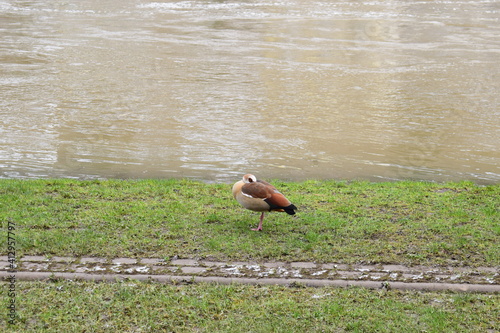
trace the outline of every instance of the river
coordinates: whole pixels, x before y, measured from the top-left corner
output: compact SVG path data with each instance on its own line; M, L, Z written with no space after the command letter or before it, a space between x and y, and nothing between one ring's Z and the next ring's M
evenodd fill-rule
M264 179L364 179L372 181L389 181L405 179L440 181L470 180L482 184L494 184L500 181L500 3L496 1L311 1L307 0L177 1L88 0L84 1L0 1L0 178L155 178L186 177L212 182L233 182L249 171Z

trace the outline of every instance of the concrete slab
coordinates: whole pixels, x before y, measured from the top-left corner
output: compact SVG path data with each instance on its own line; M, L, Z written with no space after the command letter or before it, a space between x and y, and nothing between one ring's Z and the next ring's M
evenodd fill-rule
M317 265L315 263L309 262L293 262L290 264L292 268L303 268L305 269L316 268Z
M115 274L85 273L49 272L19 272L15 275L17 279L26 281L45 280L54 277L56 278L76 280L80 279L90 281L104 281L115 282L119 280L132 279L139 281L156 281L162 283L174 283L188 279L193 282L197 283L201 282L206 283L229 284L239 283L253 285L282 285L289 286L294 283L314 287L346 287L355 286L373 289L381 289L385 285L379 281L374 281L314 279L247 278L243 277L199 276L186 277L186 276L163 275L135 274L131 275ZM390 289L433 291L450 290L458 292L475 292L496 293L500 292L500 285L440 283L424 283L388 282ZM8 277L10 273L4 272L0 272L0 279L4 279Z
M271 268L286 267L288 264L285 262L265 262L267 263L263 263L262 265L267 268Z
M29 255L21 258L20 261L26 261L37 262L41 262L48 261L48 259L44 256L29 256Z
M402 265L383 265L382 269L383 271L392 272L407 272L411 270L407 267Z
M210 267L221 267L227 265L227 263L225 262L206 261L205 261L200 261L199 264L203 266Z
M182 266L198 266L198 262L197 260L189 259L175 259L170 262L171 265Z
M55 256L51 257L50 261L57 262L64 262L68 263L76 261L76 258L70 257L64 257Z
M6 261L0 261L0 270L9 270L10 268L10 263Z
M159 258L142 258L144 259L140 259L140 263L143 264L149 264L156 265L156 264L164 262L164 260Z
M24 262L22 266L23 268L29 271L47 271L48 269L49 264L48 263L32 262Z
M176 266L152 266L152 270L154 274L164 273L169 272L167 273L177 272L180 268Z
M181 272L187 274L198 274L206 271L206 269L202 267L198 267L186 266L185 267L181 267Z
M112 260L112 263L116 265L117 264L128 265L132 265L137 263L137 259L131 258L117 258Z
M106 263L108 260L104 258L90 257L82 257L81 256L80 261L82 264L89 263Z

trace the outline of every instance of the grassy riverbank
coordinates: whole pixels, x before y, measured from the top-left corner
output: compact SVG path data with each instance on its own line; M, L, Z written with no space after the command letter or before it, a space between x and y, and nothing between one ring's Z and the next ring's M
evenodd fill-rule
M8 220L15 225L17 255L96 256L115 257L206 258L216 260L265 260L358 263L392 263L438 265L495 266L500 265L500 223L499 208L500 186L478 186L468 182L439 184L419 182L374 183L364 182L308 181L299 183L275 181L275 185L300 209L295 218L282 213L269 213L265 219L263 232L253 232L249 229L256 226L259 214L242 209L231 196L231 184L208 184L187 180L121 180L83 181L58 179L54 180L0 180L0 219L2 223L2 232L6 231ZM2 255L7 253L6 236L0 239Z
M18 282L18 320L16 325L7 327L9 332L209 332L426 332L495 332L500 330L498 319L498 307L499 295L443 293L430 292L376 291L359 288L290 288L277 286L213 285L202 284L186 285L167 285L139 282L101 283L69 281L48 282ZM0 320L0 328L6 329L5 323Z

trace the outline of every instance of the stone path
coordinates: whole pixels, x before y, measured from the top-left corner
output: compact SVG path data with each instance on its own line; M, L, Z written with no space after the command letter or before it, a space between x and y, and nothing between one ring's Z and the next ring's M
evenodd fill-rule
M223 262L189 259L175 259L167 261L157 258L119 258L111 259L91 257L60 257L26 256L16 260L16 272L12 273L7 257L3 255L0 259L0 277L4 279L14 273L17 280L74 279L115 281L126 279L151 280L168 283L199 282L298 285L321 286L362 286L370 288L384 288L424 290L447 290L489 292L500 292L500 268L482 267L475 268L465 267L436 267L392 265L349 265L333 263L321 264L306 262Z

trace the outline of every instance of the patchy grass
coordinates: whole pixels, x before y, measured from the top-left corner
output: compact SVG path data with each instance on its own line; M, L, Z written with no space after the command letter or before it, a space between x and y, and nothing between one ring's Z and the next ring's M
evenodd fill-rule
M17 282L17 324L8 327L9 332L192 332L377 332L490 332L499 331L498 312L499 295L471 294L461 294L445 292L376 291L359 288L311 288L272 286L218 285L210 284L174 285L129 281L117 283L101 283L70 281L50 282ZM6 331L6 324L4 320L0 325L1 331Z
M419 182L374 183L366 182L308 181L299 183L276 181L272 182L300 209L295 218L282 213L271 213L266 215L263 232L254 232L248 229L257 225L259 214L245 210L231 197L231 184L209 184L187 180L115 180L83 181L62 179L52 180L5 180L0 180L0 219L2 223L2 234L6 233L8 220L16 225L17 255L99 256L114 257L206 258L217 260L270 260L360 263L389 263L441 265L500 266L500 185L478 186L468 182L442 184ZM7 254L6 237L0 237L0 254Z

